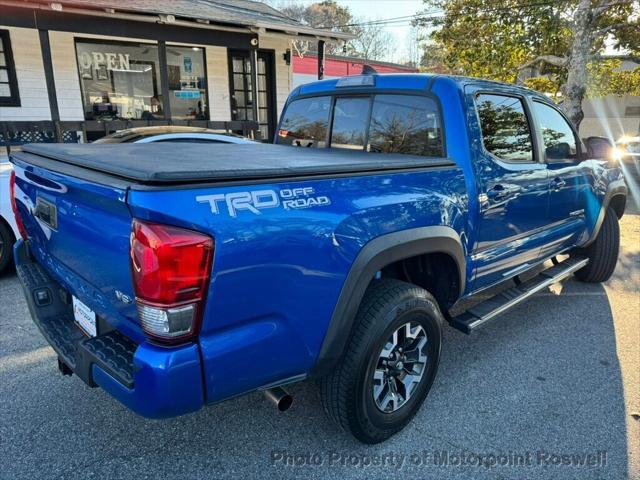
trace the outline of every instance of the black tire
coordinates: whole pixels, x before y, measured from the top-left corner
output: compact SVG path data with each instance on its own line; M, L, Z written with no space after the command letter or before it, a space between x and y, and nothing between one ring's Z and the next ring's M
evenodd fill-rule
M575 253L581 256L585 256L589 259L589 263L584 267L575 273L575 277L579 280L584 282L595 283L605 282L610 278L614 271L616 266L619 252L620 234L618 218L614 210L610 207L608 207L601 227L595 240L587 248L577 249Z
M328 375L320 380L320 390L324 408L328 416L342 429L350 432L360 441L370 444L382 442L404 428L416 413L429 392L437 371L441 349L443 317L433 296L425 290L417 286L392 279L375 280L365 294L357 314L352 335L343 358L335 369ZM406 402L391 413L382 411L374 398L374 373L378 367L382 348L393 333L408 322L412 325L420 324L428 340L422 350L427 356L421 379L413 386Z
M13 245L15 241L14 237L11 231L4 222L0 218L0 275L13 264Z

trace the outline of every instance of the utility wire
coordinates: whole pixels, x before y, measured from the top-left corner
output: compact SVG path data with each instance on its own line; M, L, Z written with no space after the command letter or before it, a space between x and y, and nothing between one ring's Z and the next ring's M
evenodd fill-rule
M445 15L436 15L445 13L443 9L430 11L406 16L352 23L334 26L333 28L341 28L361 26L398 26L411 25L414 21L425 22L432 22L436 20L442 19ZM560 1L544 1L538 2L517 4L509 6L498 6L486 8L480 7L472 10L473 13L508 12L514 10L523 10L543 6L556 6L566 2ZM468 15L470 12L450 12L445 16L454 17ZM608 6L627 5L633 3L633 1L622 1L609 4Z

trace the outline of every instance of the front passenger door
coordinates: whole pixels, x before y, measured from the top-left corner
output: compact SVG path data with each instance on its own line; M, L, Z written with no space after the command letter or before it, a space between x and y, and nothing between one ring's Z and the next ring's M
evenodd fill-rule
M547 257L559 252L569 246L574 245L578 236L584 233L586 227L584 202L587 197L586 194L590 188L588 169L581 166L578 137L565 117L554 106L534 99L532 103L536 127L541 144L540 148L549 171L549 197L547 241L543 245L541 255Z

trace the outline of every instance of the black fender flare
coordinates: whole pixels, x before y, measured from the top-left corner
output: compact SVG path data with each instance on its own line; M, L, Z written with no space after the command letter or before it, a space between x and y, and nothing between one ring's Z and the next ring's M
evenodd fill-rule
M366 244L358 254L350 269L336 304L315 365L311 372L311 376L317 377L328 373L337 363L342 356L350 336L358 309L367 288L376 273L384 267L396 261L428 253L446 253L454 259L458 269L460 290L458 296L464 292L466 276L466 263L464 251L460 237L456 231L446 226L429 226L395 232L377 237Z
M626 203L628 189L624 180L625 179L619 179L611 182L607 187L594 229L589 238L581 247L582 248L587 246L593 242L596 238L604 221L605 215L612 199L619 196L624 197L624 203Z

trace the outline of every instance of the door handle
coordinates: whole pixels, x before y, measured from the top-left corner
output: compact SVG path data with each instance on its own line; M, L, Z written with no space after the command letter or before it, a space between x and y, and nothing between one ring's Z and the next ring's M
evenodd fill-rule
M552 182L553 186L553 190L559 190L566 185L566 181L564 180L560 177L555 177Z
M500 184L496 184L498 185L493 186L487 193L488 198L495 201L500 200L504 198L506 193L506 190L504 186Z

